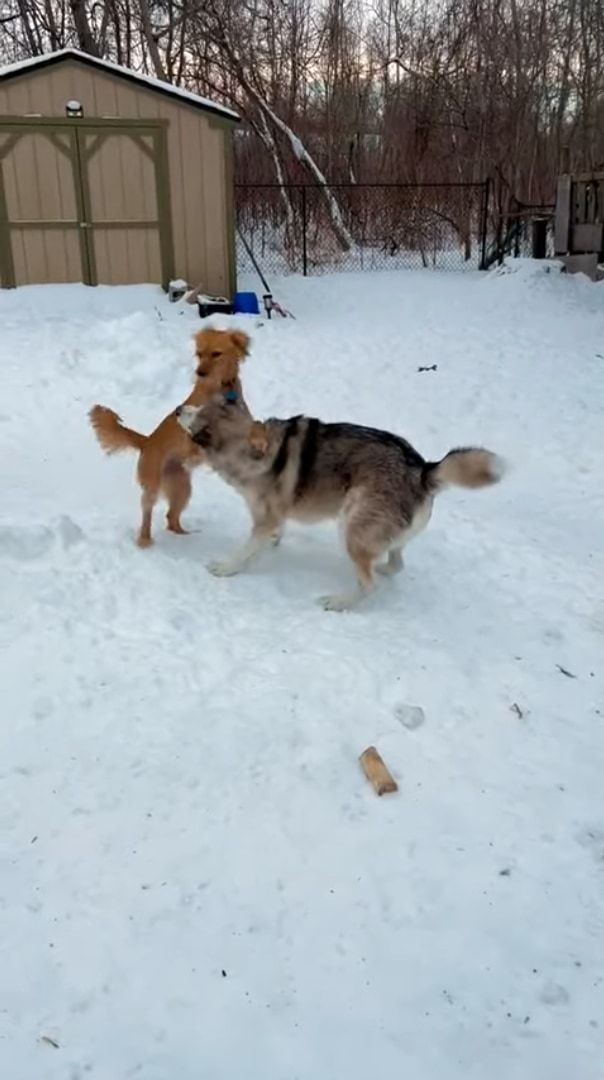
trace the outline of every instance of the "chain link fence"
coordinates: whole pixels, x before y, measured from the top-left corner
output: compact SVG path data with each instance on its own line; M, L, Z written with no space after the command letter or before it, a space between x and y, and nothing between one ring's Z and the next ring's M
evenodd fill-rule
M301 273L306 275L339 270L357 271L408 268L434 268L444 270L477 269L485 264L489 199L489 180L481 183L383 184L291 185L235 185L238 240L238 269L242 273L253 269L249 255L241 241L242 236L266 273Z

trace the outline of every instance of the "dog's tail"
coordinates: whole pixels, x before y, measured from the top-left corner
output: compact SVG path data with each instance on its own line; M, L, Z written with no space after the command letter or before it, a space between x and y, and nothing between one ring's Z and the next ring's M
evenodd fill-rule
M429 462L424 466L423 475L424 483L431 492L435 492L451 485L473 488L479 488L491 485L500 481L505 471L503 460L490 451L480 448L459 448L450 451L440 462Z
M147 437L125 426L118 415L112 409L96 404L89 412L89 419L98 441L103 450L109 455L126 449L142 450L147 442Z

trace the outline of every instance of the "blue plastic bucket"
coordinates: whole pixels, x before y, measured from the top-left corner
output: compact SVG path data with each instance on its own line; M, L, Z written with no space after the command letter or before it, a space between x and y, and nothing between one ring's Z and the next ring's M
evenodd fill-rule
M233 304L234 313L239 314L247 314L256 315L260 312L258 299L256 293L251 292L236 292Z

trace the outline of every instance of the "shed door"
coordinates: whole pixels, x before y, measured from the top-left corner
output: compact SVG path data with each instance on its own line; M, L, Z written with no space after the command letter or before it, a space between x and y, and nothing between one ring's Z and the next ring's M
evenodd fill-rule
M86 223L90 241L91 276L93 280L113 284L123 284L135 282L166 283L169 269L163 265L162 230L168 208L162 205L162 146L158 132L140 128L86 127L78 130Z
M90 284L167 283L173 271L164 133L158 126L120 122L0 122L0 274L3 285L75 281Z
M67 128L47 126L16 131L0 129L0 266L3 286L31 283L85 281L82 267L83 251L80 223L79 191L74 166L75 143L73 133Z

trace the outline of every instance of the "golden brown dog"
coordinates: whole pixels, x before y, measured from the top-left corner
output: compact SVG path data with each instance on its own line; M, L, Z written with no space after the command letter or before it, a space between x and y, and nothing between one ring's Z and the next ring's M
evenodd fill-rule
M142 490L142 518L137 540L139 547L147 547L152 543L151 530L153 509L161 493L168 500L167 529L182 535L187 531L181 525L180 516L190 500L191 486L189 470L202 462L205 456L178 423L174 413L169 414L150 435L143 435L125 426L114 410L96 404L90 411L89 418L102 449L109 454L127 449L139 450L137 477ZM239 366L248 353L249 339L244 332L203 329L194 336L196 363L196 379L191 392L184 404L200 407L221 391L230 391L241 397Z

